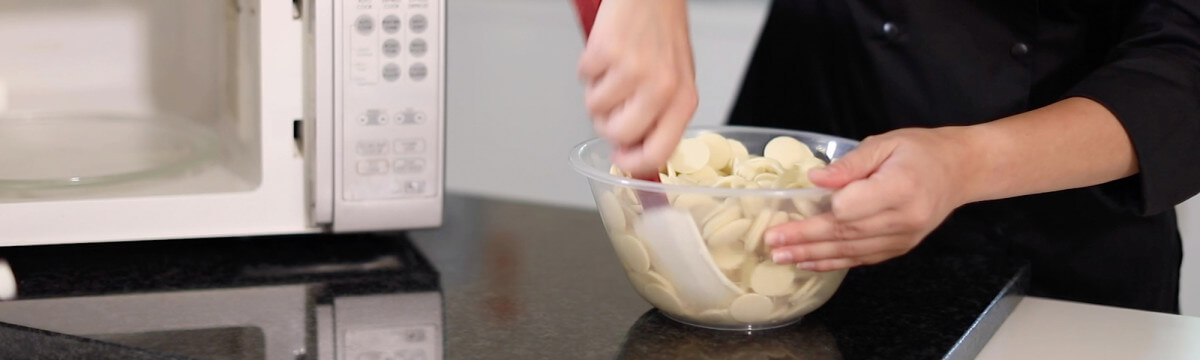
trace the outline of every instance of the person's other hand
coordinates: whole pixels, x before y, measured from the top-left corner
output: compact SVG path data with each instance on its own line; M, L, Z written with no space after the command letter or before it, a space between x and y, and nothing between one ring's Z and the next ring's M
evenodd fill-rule
M585 104L591 116L596 133L614 146L612 161L620 168L636 175L654 173L671 155L696 109L698 100L695 84L692 52L689 38L685 0L605 0L601 5L586 46L578 65L579 74L586 87Z
M835 190L831 198L832 210L819 216L780 225L768 231L766 238L773 260L778 263L797 263L799 267L810 270L827 271L878 263L906 253L912 249L940 224L952 211L970 200L973 171L960 128L947 127L934 129L902 129L867 138L857 148L825 168L809 171L810 180L818 186Z

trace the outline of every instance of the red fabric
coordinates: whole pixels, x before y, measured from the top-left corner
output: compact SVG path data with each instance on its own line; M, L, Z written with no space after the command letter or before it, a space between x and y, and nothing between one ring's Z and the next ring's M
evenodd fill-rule
M585 36L589 35L596 17L600 5L602 0L574 0L575 6L579 15L580 20Z

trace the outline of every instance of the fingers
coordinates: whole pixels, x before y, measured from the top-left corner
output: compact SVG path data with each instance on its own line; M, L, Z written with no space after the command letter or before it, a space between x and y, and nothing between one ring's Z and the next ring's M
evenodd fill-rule
M685 127L696 109L696 99L693 62L687 22L686 2L680 0L664 1L623 1L607 1L599 9L593 29L578 63L578 74L585 87L585 103L597 134L614 147L612 162L624 170L636 174L653 174L669 157L682 136Z
M593 83L603 76L606 72L615 62L619 58L618 54L600 41L589 40L584 49L577 66L577 70L580 80L585 83Z
M814 184L820 187L834 189L839 189L854 181L864 179L876 171L891 154L894 149L892 142L874 140L868 137L854 150L848 153L841 158L822 168L817 168L809 171L809 178Z
M776 248L771 251L772 260L777 263L783 264L836 259L858 259L883 254L904 253L909 247L910 243L907 235L888 235L883 236L852 240L838 241L825 241L784 246Z
M620 105L628 101L630 95L636 89L637 81L628 71L611 70L585 88L585 105L589 113L593 118L602 117L609 117L620 110ZM602 130L596 133L602 136L607 136Z
M613 113L605 129L604 134L607 140L617 146L624 147L636 145L650 134L646 133L661 120L659 115L665 115L672 97L680 85L673 80L661 80L661 83L651 83L640 88L622 109L622 111Z
M620 149L613 154L612 160L618 167L636 175L657 172L659 165L665 163L681 139L682 135L696 108L696 94L693 86L690 90L681 92L673 98L671 103L657 120L640 146Z
M921 228L909 220L910 216L898 210L885 210L861 219L849 221L840 220L832 213L826 213L809 219L783 224L769 230L766 239L771 251L772 261L781 264L797 264L804 269L818 271L829 271L876 263L904 254L915 246L923 236Z
M831 213L840 221L844 222L860 220L888 210L895 210L911 204L913 194L918 192L911 180L903 176L885 173L875 173L866 179L849 183L833 194L830 200L831 204Z
M898 234L908 231L907 223L903 221L903 215L896 211L888 211L868 218L852 221L839 221L832 213L826 213L806 220L790 222L774 227L767 232L766 239L768 245L774 247L826 241L841 241Z
M877 264L898 256L903 255L903 251L894 253L883 253L856 258L842 258L821 260L798 262L797 267L805 270L822 272L840 270L865 265L870 265Z

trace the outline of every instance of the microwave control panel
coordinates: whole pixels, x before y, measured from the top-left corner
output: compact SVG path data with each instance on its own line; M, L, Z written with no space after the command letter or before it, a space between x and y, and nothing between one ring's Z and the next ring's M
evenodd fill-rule
M440 22L443 18L438 0L343 0L341 15L341 71L340 144L342 161L340 195L343 201L352 202L438 196L442 186L443 142L443 42Z

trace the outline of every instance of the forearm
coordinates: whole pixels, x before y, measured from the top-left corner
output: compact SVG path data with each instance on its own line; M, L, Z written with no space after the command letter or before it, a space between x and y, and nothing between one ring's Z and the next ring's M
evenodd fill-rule
M1115 116L1099 103L1083 98L1069 98L1042 108L990 122L958 129L970 156L962 168L967 174L966 199L970 202L1005 198L1096 185L1129 176L1138 172L1138 162L1131 142L1125 130Z

